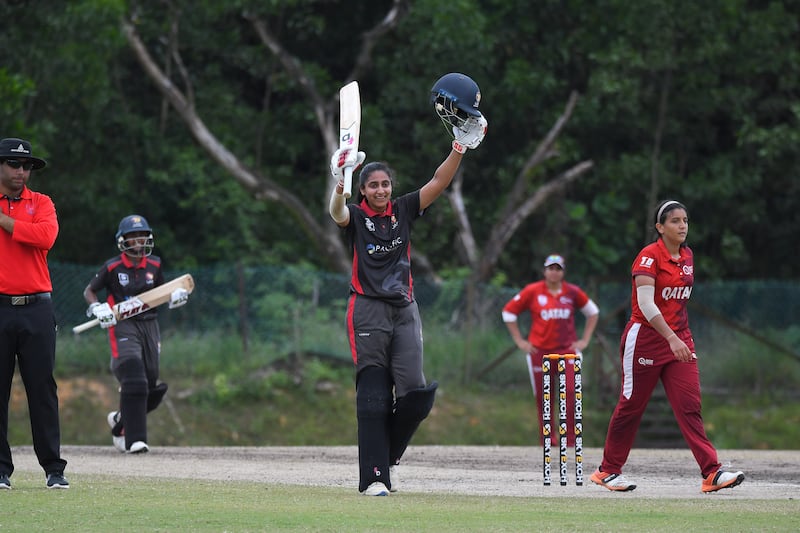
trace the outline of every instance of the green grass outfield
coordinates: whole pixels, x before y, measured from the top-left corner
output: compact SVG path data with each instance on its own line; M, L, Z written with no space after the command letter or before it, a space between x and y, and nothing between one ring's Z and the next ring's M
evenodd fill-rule
M0 531L96 531L101 532L182 531L205 532L290 531L380 532L549 531L567 532L576 531L800 531L800 503L798 499L778 500L736 500L708 497L685 499L578 498L529 498L397 493L387 497L365 497L348 488L318 488L235 481L171 480L125 476L124 471L115 477L73 474L68 476L73 486L68 490L46 490L43 475L30 472L17 472L12 476L13 490L0 492Z

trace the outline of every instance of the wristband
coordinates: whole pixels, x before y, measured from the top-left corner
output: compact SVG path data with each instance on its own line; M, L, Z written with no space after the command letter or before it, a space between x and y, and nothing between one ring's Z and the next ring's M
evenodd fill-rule
M463 154L467 151L467 147L463 145L456 140L455 139L452 143L452 149L461 154Z
M332 192L329 204L329 212L334 221L338 224L342 223L347 220L349 214L346 205L346 200L343 193L338 193L337 191L339 184L337 184Z

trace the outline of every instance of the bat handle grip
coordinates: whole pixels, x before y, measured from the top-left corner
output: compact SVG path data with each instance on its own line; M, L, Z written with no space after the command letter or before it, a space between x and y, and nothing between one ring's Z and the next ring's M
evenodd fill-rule
M86 322L77 326L73 327L73 333L78 334L91 328L99 324L99 320L95 318L95 319Z
M343 194L345 198L350 198L352 194L352 178L354 167L350 166L346 166L344 169L344 181Z

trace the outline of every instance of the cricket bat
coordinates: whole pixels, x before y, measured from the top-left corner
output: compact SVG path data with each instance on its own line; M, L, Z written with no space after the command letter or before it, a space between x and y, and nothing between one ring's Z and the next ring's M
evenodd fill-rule
M341 88L339 92L340 98L340 112L339 145L339 149L351 149L353 153L357 153L359 145L361 114L361 110L359 86L357 81L352 81ZM350 198L352 193L352 177L354 166L346 166L344 169L344 194L345 198Z
M185 274L177 278L122 302L115 304L112 308L117 321L125 320L168 302L173 291L179 288L186 289L190 294L193 290L195 285L191 274ZM73 327L73 333L77 334L87 330L99 324L98 319L94 319Z

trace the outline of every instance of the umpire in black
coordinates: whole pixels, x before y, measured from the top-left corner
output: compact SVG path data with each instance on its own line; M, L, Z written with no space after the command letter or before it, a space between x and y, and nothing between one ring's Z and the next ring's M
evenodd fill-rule
M34 450L46 476L46 487L57 489L70 488L63 474L66 463L60 456L60 430L57 387L53 374L55 362L56 326L51 295L52 287L47 260L48 252L54 244L59 230L55 207L50 197L26 188L32 170L44 168L47 161L32 155L32 147L28 141L16 138L0 139L0 270L0 402L0 489L11 489L10 477L14 470L8 438L9 404L12 381L17 360L27 397Z

